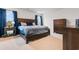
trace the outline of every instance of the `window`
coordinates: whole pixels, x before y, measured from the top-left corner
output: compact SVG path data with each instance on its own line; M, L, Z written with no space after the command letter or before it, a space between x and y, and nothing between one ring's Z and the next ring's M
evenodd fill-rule
M35 16L35 21L36 25L43 25L43 21L42 16L36 15Z
M8 26L8 24L12 24L12 28L14 25L14 15L12 11L8 11L7 9L6 14L6 26Z

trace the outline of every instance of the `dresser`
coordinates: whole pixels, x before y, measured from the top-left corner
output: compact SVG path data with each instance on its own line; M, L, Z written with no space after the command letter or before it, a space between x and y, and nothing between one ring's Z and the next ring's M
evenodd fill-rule
M65 32L66 23L66 19L54 19L54 32L56 33L63 34L64 30Z
M63 36L63 50L79 50L79 28L76 28L66 27L66 19L55 19L54 22L54 32L60 34L64 35Z
M65 30L64 34L63 35L63 49L66 50L79 50L79 28L70 28L66 27Z

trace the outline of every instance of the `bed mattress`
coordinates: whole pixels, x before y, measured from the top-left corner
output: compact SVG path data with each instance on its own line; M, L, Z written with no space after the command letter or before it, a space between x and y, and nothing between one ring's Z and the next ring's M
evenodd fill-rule
M40 34L48 32L48 27L46 26L19 26L18 29L20 30L20 34L27 36L28 35L33 35Z

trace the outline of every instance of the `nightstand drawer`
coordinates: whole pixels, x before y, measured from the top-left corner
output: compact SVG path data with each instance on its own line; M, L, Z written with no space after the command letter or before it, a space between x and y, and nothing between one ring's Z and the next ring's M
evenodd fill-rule
M7 32L6 30L7 34L13 34L14 32L14 30L7 30Z
M2 36L7 36L16 35L16 28L14 27L10 28L6 28L5 26L4 31L4 35Z

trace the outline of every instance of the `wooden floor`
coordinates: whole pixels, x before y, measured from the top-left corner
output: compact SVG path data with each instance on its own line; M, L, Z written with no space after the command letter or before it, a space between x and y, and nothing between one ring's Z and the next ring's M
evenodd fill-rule
M30 42L28 45L31 47L33 48L31 49L38 50L62 50L63 46L62 39L58 39L51 36L46 36L48 37L45 37L41 39L39 39L35 41ZM12 38L17 38L17 36L11 36L13 37L0 38L0 41L4 41L9 40Z

